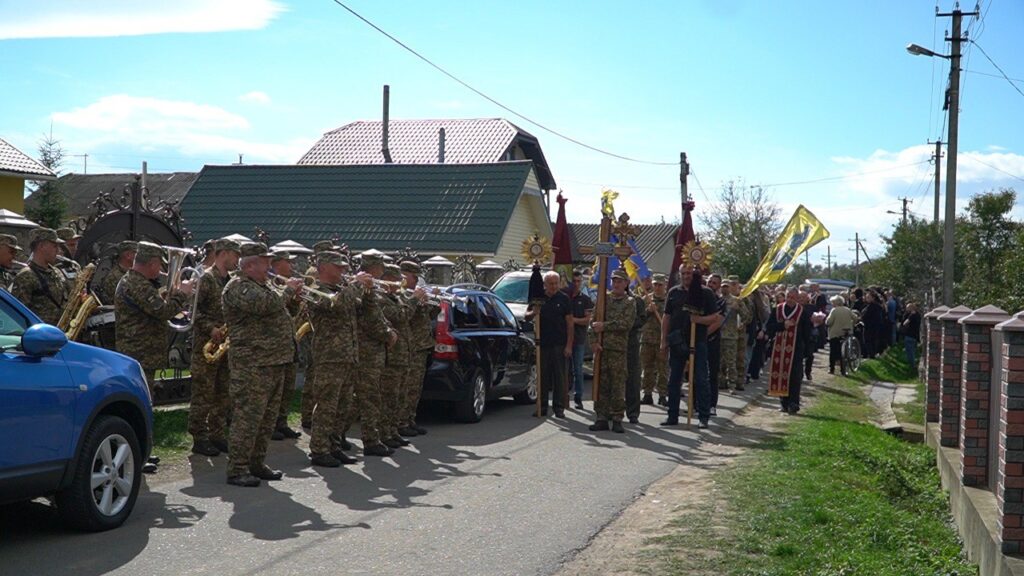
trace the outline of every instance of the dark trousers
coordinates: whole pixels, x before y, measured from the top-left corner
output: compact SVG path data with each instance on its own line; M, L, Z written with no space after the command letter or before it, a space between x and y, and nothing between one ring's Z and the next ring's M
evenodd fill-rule
M789 377L789 392L788 396L780 398L782 409L791 413L794 413L799 410L800 406L801 387L803 376L802 372L803 358L801 354L797 353L792 364Z
M709 384L708 359L708 342L697 340L694 357L695 367L694 400L699 420L706 420L710 418L711 392ZM689 355L672 350L669 355L668 406L668 412L667 417L669 421L678 421L680 409L680 403L682 384Z
M566 359L564 355L565 345L556 345L554 346L542 346L540 350L541 356L541 386L540 390L542 411L546 412L548 407L548 396L553 390L554 394L551 402L554 412L558 413L564 410L563 400L566 392L565 381L565 367Z
M758 340L755 338L747 373L751 379L759 379L760 373L764 363L766 340L764 339Z
M846 369L843 363L841 351L842 347L842 338L837 337L829 339L829 369L830 373L834 373L836 365L839 365L841 373L845 375Z
M804 373L807 379L811 379L811 373L813 364L814 354L815 349L813 347L813 343L809 342L808 347L806 351L803 359L804 369Z
M708 354L707 357L709 375L708 379L710 388L710 406L717 408L719 396L719 386L721 362L721 338L715 338L707 343Z
M640 414L641 400L641 369L640 346L640 338L639 331L629 335L627 354L627 372L628 376L625 388L626 416L629 419L638 418Z

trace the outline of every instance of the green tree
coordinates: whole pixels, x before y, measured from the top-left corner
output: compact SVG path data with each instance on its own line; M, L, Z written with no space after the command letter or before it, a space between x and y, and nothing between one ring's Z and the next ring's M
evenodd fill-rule
M941 290L942 256L942 231L941 227L911 215L905 223L901 222L896 226L890 236L882 236L882 240L886 247L886 252L884 256L875 260L869 267L870 273L870 283L892 288L898 294L916 301L930 301L932 289ZM863 273L861 284L869 285Z
M975 309L986 304L1000 304L1013 284L1007 284L1007 261L1012 257L1021 228L1021 224L1009 219L1016 200L1015 190L1011 189L1000 189L976 195L969 201L966 217L958 225L958 246L963 258L962 278L956 291L957 301Z
M746 186L743 182L730 181L723 183L716 205L697 211L699 221L703 228L702 239L708 242L714 250L713 268L724 273L738 275L744 282L752 276L764 254L779 234L783 224L780 218L781 210L766 189L760 186Z
M56 181L49 181L36 184L32 191L33 206L26 210L26 216L44 227L57 228L63 224L67 208L67 202L60 183ZM54 139L52 133L43 137L39 144L39 162L57 174L63 163L65 153L59 141Z

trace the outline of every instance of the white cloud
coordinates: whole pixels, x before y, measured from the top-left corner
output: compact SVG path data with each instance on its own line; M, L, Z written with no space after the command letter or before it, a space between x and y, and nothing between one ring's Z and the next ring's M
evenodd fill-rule
M124 95L113 95L104 97L84 107L65 112L57 112L52 115L55 130L62 134L66 149L94 153L102 149L114 148L143 155L164 151L192 157L199 163L227 163L242 152L247 163L257 162L292 163L306 151L314 138L296 138L283 142L259 142L246 137L251 125L246 118L216 106L191 102Z
M172 2L156 2L133 0L52 0L32 2L9 0L0 2L0 39L131 36L167 33L194 33L261 29L286 9L283 5L273 0L176 0Z
M265 92L259 91L252 91L239 96L239 100L243 102L252 103L262 105L269 105L272 99Z

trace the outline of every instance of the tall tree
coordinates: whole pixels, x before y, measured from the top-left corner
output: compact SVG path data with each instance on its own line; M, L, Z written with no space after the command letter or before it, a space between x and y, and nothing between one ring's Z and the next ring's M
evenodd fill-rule
M892 234L881 238L886 247L886 252L884 256L875 260L871 268L871 283L893 289L899 294L916 301L929 301L932 290L941 288L942 256L942 231L941 227L910 214L908 221L897 224ZM866 284L862 273L862 284Z
M49 181L38 184L32 189L33 207L26 210L28 218L45 227L56 228L61 226L64 220L67 209L67 202L59 181ZM39 162L57 174L63 163L65 153L59 141L53 138L52 132L43 137L39 144Z
M723 183L716 202L704 210L697 210L698 218L703 228L702 238L710 243L714 251L714 268L723 272L738 275L743 282L751 277L764 254L779 234L783 225L781 218L781 208L776 204L768 191L759 185L747 186L741 181L730 181Z
M1016 200L1015 190L1005 188L976 195L968 202L966 218L961 222L958 241L964 262L962 280L958 288L957 300L974 308L991 303L1000 303L1007 292L1006 271L1005 263L1012 255L1017 237L1022 225L1009 218Z

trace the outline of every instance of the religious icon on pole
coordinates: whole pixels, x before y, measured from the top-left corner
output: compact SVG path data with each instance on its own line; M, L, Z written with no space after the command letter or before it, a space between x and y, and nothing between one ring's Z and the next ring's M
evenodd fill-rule
M550 240L535 233L521 243L523 256L533 263L532 272L528 287L528 296L529 306L533 314L535 365L535 388L537 396L536 416L540 417L542 412L543 392L543 382L541 368L541 324L541 311L545 298L541 268L542 264L550 261L553 255L551 248Z
M690 241L682 247L681 259L685 267L694 271L690 285L685 287L687 294L685 305L691 316L703 314L701 293L702 289L702 273L710 269L710 264L712 260L712 248L705 243ZM690 325L689 356L687 374L688 378L687 413L687 427L691 426L692 421L694 397L696 349L696 323L691 320Z

